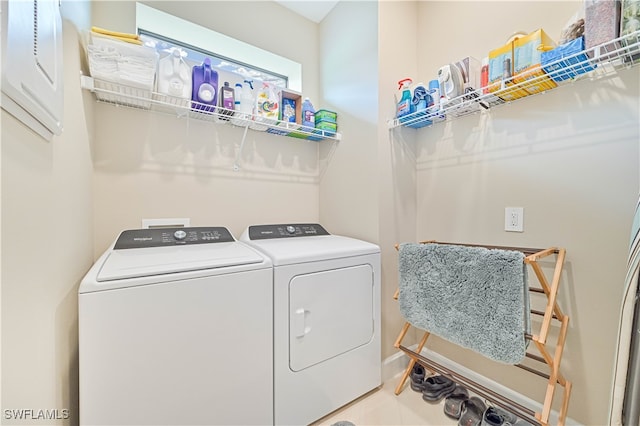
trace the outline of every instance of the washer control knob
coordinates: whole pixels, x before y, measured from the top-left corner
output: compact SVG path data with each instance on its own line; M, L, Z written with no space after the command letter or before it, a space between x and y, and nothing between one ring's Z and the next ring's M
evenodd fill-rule
M293 226L290 225L286 227L286 231L290 234L296 233L295 232L296 230L294 226Z
M183 240L186 236L187 235L185 231L181 230L176 230L174 234L175 239L179 240Z

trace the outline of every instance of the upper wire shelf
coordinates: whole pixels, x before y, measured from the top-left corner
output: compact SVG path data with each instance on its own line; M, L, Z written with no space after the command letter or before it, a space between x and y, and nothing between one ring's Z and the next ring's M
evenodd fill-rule
M337 141L341 139L340 133L303 126L299 124L269 119L255 115L226 109L196 102L189 99L171 96L146 89L118 83L83 75L81 79L81 87L94 93L98 101L115 105L147 110L192 119L223 124L228 124L258 131L264 131L273 134L314 141L329 140Z
M496 83L463 94L448 101L436 111L422 110L388 121L389 128L405 127L420 128L434 125L477 113L530 96L546 92L569 82L585 79L596 79L615 73L618 69L629 68L640 64L640 30L583 51L564 56L543 66L527 71L507 80L496 90ZM489 89L495 90L489 93Z

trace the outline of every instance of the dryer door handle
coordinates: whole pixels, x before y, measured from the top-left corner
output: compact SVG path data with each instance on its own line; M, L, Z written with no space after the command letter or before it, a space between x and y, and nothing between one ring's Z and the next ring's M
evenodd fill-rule
M311 330L311 326L307 326L308 317L310 316L310 311L306 310L303 308L299 308L295 310L294 315L292 319L292 330L295 337L300 338L304 337Z

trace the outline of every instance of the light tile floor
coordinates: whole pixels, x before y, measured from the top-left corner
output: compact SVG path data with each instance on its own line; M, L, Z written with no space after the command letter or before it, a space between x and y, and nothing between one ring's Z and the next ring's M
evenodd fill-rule
M358 426L391 425L395 426L406 425L421 425L434 426L457 425L457 421L449 418L443 412L444 399L435 405L424 401L421 394L412 390L407 384L402 392L396 396L394 392L399 376L386 382L379 388L365 395L348 405L332 413L314 424L316 426L329 426L340 421L348 421Z

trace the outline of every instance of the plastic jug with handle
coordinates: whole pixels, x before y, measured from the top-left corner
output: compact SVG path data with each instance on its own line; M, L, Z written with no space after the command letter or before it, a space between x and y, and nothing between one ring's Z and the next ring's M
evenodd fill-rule
M211 68L211 62L210 58L205 58L202 65L193 67L192 80L192 109L199 110L206 112L214 112L217 101L218 83L218 73Z

